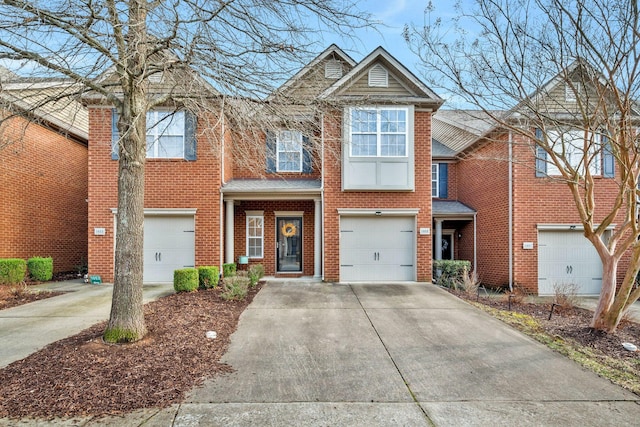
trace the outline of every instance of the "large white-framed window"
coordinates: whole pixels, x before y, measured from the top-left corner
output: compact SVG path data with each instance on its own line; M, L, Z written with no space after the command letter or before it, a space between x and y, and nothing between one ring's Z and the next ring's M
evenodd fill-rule
M406 157L408 153L407 145L409 140L407 135L408 127L408 109L396 107L371 107L369 108L352 108L350 112L350 137L351 157Z
M277 163L276 161L277 172L302 172L303 166L303 137L301 132L292 130L282 130L278 132L277 138L276 149Z
M147 113L147 130L146 134L147 144L146 158L184 158L185 154L185 116L184 111L154 110Z
M438 198L439 196L439 164L437 163L432 163L431 168L431 178L432 194L432 198Z
M566 159L566 163L574 169L578 170L580 174L584 174L585 168L585 164L588 164L590 174L595 176L602 175L602 168L601 143L602 135L578 129L557 129L547 131L547 142L558 155ZM548 162L546 166L546 174L549 176L557 176L561 175L560 171L553 162ZM587 148L587 153L585 153L585 145Z
M246 211L246 240L247 256L250 258L264 258L264 218L263 211Z

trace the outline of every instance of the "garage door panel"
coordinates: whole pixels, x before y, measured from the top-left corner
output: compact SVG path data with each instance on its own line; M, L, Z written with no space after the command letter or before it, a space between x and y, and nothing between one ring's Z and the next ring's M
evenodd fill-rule
M341 217L340 266L340 276L342 281L410 281L415 280L415 217Z
M144 226L144 283L169 283L173 281L173 272L177 269L195 266L195 243L194 216L146 216Z
M586 239L580 231L545 231L539 231L538 238L538 294L543 295L551 295L555 293L554 285L577 285L577 293L583 295L596 294L600 292L602 281L602 265L597 252L590 241Z

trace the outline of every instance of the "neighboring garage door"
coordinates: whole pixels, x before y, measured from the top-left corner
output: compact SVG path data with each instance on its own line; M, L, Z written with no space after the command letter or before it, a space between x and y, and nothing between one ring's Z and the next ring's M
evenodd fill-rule
M195 266L195 229L193 216L146 216L144 222L144 283L168 283L173 282L173 270Z
M342 216L340 222L340 278L341 282L358 281L415 281L415 217L356 217Z
M577 293L583 295L599 294L602 283L602 265L599 257L594 247L584 236L581 231L542 231L538 232L538 291L540 295L551 295L555 293L554 284L560 285L575 284L577 288Z

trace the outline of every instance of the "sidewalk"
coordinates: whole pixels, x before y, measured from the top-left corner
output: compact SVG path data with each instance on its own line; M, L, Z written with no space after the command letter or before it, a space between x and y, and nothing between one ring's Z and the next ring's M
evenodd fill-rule
M111 305L112 284L88 285L79 279L68 281L47 283L33 287L37 289L63 291L65 294L0 311L0 368L21 359L51 343L75 334L101 321L108 319ZM144 301L150 301L174 291L171 285L144 285Z

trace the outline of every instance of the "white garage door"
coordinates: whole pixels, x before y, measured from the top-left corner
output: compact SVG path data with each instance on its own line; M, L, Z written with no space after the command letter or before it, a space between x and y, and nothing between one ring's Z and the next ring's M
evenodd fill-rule
M173 283L173 270L195 266L195 229L193 216L146 216L144 222L144 275L143 282L148 283Z
M585 295L599 294L602 283L602 265L599 257L594 247L584 236L581 231L539 231L538 236L538 290L540 295L554 295L554 284L561 285L576 284L578 294Z
M342 216L340 222L340 278L341 282L358 281L415 281L415 219L411 217L346 217Z

